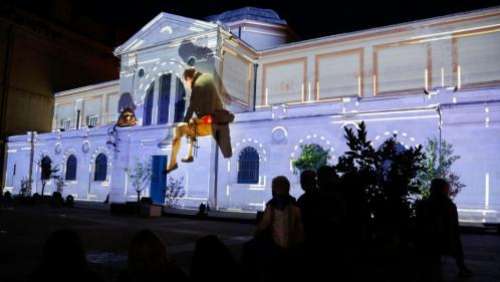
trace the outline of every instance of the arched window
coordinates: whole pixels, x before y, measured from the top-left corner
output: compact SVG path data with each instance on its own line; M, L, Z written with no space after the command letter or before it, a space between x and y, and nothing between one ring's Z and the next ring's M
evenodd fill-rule
M160 78L160 85L158 101L158 124L164 124L168 122L169 108L170 98L171 78L171 74L165 74L167 75L162 75Z
M50 179L52 172L52 162L49 156L44 156L41 161L41 180L46 180Z
M66 165L66 170L65 179L68 180L76 180L77 164L77 160L75 156L74 155L70 155L67 160Z
M152 121L152 117L154 89L154 83L153 81L147 91L144 101L144 106L143 104L144 109L143 114L143 125L151 125Z
M175 102L174 121L175 123L180 122L183 120L185 113L185 105L186 103L185 98L186 94L184 86L182 82L178 77L176 80L176 91Z
M104 181L106 180L107 172L107 158L105 154L101 153L96 157L95 164L94 181Z
M245 147L241 152L239 156L238 165L238 183L242 183L249 184L258 183L259 179L259 155L256 149L252 147Z
M126 108L131 108L129 109L135 110L135 105L133 101L133 99L130 93L126 92L121 95L118 103L118 107L117 112L120 113Z

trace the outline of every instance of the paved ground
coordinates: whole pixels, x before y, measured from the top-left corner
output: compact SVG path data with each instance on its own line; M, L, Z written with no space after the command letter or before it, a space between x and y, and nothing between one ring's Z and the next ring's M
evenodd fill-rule
M128 244L134 234L139 230L146 228L153 230L162 238L167 245L168 253L185 269L189 267L190 254L194 248L194 243L198 238L211 234L216 234L237 254L242 243L249 240L254 228L252 224L205 221L168 217L146 219L148 218L112 216L108 212L104 211L81 209L54 209L46 207L18 207L10 210L0 210L0 281L22 281L25 276L35 268L40 258L42 245L45 240L52 231L65 227L70 227L78 231L81 235L88 253L87 257L100 272L104 274L107 281L111 281L114 274L125 264Z
M144 228L152 229L161 236L168 246L168 252L184 269L188 269L191 255L196 239L209 234L216 234L229 246L236 256L239 256L241 245L250 238L254 228L252 224L231 222L205 221L181 218L167 217L150 219L112 216L106 211L82 209L54 209L46 207L17 207L17 208L0 210L0 281L22 281L36 266L40 258L41 248L46 237L53 231L63 227L70 227L77 230L81 235L88 253L88 259L92 264L104 277L105 281L112 281L113 277L124 265L128 243L135 232ZM475 274L473 278L459 280L456 276L456 271L452 261L448 260L445 265L447 281L500 281L500 236L493 234L463 234L464 246L468 264Z

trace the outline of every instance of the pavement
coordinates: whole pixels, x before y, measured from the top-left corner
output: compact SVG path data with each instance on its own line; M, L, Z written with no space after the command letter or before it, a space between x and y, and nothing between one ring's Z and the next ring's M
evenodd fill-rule
M206 235L215 234L227 245L236 257L240 257L242 244L250 239L254 230L254 223L250 220L217 220L216 216L208 220L200 220L188 215L169 215L158 218L148 218L113 216L107 210L81 207L70 209L65 208L57 209L41 206L34 207L20 207L0 209L0 282L23 281L39 263L43 243L50 233L60 228L69 227L77 231L81 236L87 251L87 259L106 281L112 281L118 272L126 265L128 244L135 233L144 228L151 229L160 236L167 246L167 252L184 270L188 270L196 240ZM482 281L487 282L500 281L500 236L496 233L491 233L475 229L462 235L467 263L475 274L472 278L463 279L456 276L456 269L452 260L446 260L444 264L446 281ZM410 276L407 281L415 281Z

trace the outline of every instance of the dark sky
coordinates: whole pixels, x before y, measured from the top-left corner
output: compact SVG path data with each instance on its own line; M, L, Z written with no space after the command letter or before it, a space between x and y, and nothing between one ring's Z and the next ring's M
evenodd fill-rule
M57 0L48 1L18 0L14 2L21 7L43 17L51 17L50 6L69 4L72 18L84 17L107 27L116 35L100 40L109 45L116 45L121 43L144 25L161 11L201 19L206 16L246 6L274 9L283 18L287 20L292 29L298 34L301 39L305 39L393 24L471 10L500 5L500 0L451 0L416 0L384 1L380 0L362 1L345 0L341 1L329 0L322 1L310 0L301 1L257 0L250 1L238 0L212 0L208 1L196 0L148 0L126 1L102 0L73 1Z

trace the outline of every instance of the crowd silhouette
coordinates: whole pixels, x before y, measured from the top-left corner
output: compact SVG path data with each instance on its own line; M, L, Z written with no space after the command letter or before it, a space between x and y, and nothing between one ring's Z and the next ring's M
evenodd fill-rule
M115 279L119 282L148 281L283 281L292 280L327 281L331 280L348 281L442 281L442 258L449 255L456 260L459 276L470 276L471 272L465 265L458 224L457 208L448 195L449 185L444 179L433 179L429 197L416 203L415 215L407 220L413 220L412 236L390 237L383 234L392 234L383 228L391 225L373 226L364 191L357 174L345 173L339 177L334 167L324 166L317 171L307 170L301 172L300 184L304 192L297 200L290 195L290 181L284 176L276 176L272 182L272 197L259 217L253 239L243 245L241 258L237 259L226 245L215 234L201 238L196 243L188 275L170 259L166 246L159 237L149 230L142 230L135 235L130 243L127 266ZM101 281L86 262L84 249L81 240L76 232L69 230L61 230L52 234L45 244L41 266L30 276L30 281Z

